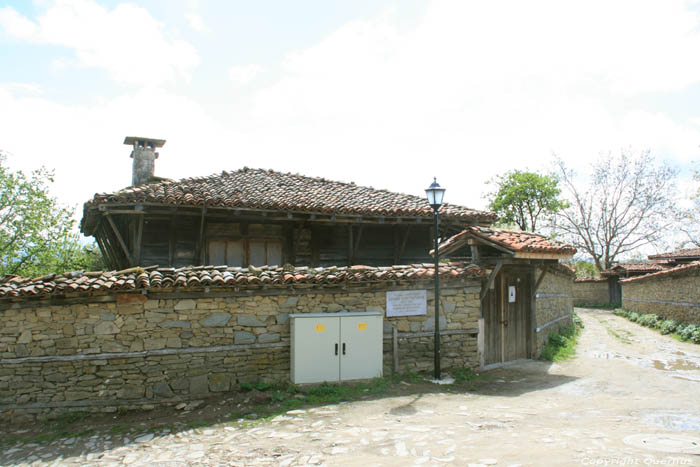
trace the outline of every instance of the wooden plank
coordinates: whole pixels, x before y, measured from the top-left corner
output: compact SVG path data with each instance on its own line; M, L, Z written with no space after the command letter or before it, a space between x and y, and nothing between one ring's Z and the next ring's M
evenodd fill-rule
M174 215L170 217L170 224L168 240L168 266L173 268L174 264L175 244L175 217Z
M505 329L504 323L505 323L506 294L505 283L505 272L501 276L501 281L500 288L501 292L500 309L500 319L501 323L500 328L501 340L501 364L505 361Z
M470 245L471 255L471 259L473 264L480 264L480 260L478 246L474 245Z
M411 225L408 225L405 230L400 249L399 254L399 262L401 259L401 257L403 257L405 252L411 229Z
M348 229L348 244L347 265L351 267L354 256L353 230L353 226L349 224Z
M362 235L364 227L364 226L360 225L358 228L357 235L353 248L353 255L351 259L351 265L355 264L355 262L359 248L360 242Z
M104 216L106 216L111 227L129 263L133 264L133 258L130 252L111 215L108 213Z
M534 267L530 270L529 278L529 282L532 288L535 292L531 293L530 300L529 319L529 323L527 335L527 345L528 353L527 358L533 359L536 358L537 334L536 336L537 330L536 307L536 287L532 287L532 285L535 279L536 271Z

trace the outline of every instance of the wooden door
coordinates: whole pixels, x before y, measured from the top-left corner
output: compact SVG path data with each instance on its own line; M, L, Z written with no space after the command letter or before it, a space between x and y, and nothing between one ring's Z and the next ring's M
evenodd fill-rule
M496 278L494 282L494 288L487 293L482 306L482 311L484 319L484 365L490 365L529 357L529 349L531 316L530 273L527 269L505 269Z
M530 306L531 302L529 280L529 273L525 270L508 270L503 273L503 292L504 296L503 321L504 340L503 345L503 361L510 361L519 359L528 358L528 333L530 321Z

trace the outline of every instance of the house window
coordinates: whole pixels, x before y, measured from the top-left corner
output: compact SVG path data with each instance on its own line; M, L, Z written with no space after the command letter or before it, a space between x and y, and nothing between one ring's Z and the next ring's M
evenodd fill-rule
M245 258L244 255L244 248L243 240L213 239L209 241L209 263L213 265L243 266Z
M282 265L282 241L278 239L229 239L215 238L208 241L208 263L212 265L245 266Z

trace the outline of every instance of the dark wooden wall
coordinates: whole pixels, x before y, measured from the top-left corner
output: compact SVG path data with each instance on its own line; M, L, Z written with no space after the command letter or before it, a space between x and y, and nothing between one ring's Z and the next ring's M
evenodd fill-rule
M246 266L264 253L266 258L275 258L275 263L290 264L297 266L343 266L357 264L380 266L431 262L432 225L382 224L319 223L288 221L263 222L259 218L254 220L237 218L233 221L219 217L210 218L194 215L111 215L131 254L129 258L120 246L113 231L106 227L100 231L111 247L111 267L118 269L137 265L144 266L178 267L219 263L215 258L222 258L221 250L243 252L239 265Z

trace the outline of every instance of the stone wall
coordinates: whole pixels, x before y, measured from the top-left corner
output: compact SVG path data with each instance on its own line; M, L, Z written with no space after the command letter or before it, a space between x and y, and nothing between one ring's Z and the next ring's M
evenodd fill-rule
M598 278L594 279L578 279L573 282L573 302L578 306L583 306L601 304L605 304L610 302L610 295L608 281L604 278Z
M574 282L572 276L557 270L550 269L540 284L536 294L537 357L546 344L549 333L559 331L562 327L570 325L573 312L573 292ZM537 269L537 278L542 271Z
M666 319L671 319L692 324L700 324L700 266L683 272L680 274L655 274L651 276L629 281L621 281L623 298L622 307L643 314L653 313L662 315Z
M385 311L387 290L430 289L431 283L423 281L404 287L373 286L355 290L327 289L285 289L266 294L262 291L225 291L214 289L186 295L175 293L116 293L95 296L76 302L50 303L28 299L0 312L0 414L30 414L44 416L63 410L114 411L122 407L133 408L175 403L237 389L241 383L260 380L287 381L290 375L290 313L352 311ZM480 279L445 282L441 296L442 368L479 366L477 344ZM427 305L428 315L384 318L384 374L393 371L393 327L398 331L398 372L432 369L433 353L433 303L430 297Z

